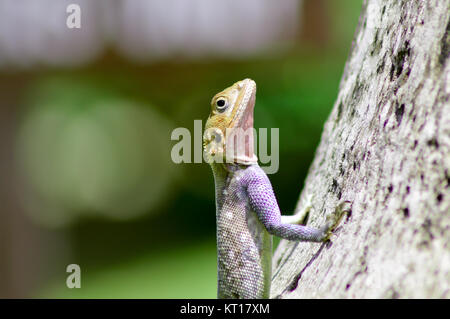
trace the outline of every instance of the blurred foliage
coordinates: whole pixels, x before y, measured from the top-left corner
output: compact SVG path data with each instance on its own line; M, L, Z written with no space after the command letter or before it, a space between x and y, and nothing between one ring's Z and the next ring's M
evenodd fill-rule
M22 166L33 189L34 198L26 202L31 206L27 209L37 221L48 226L59 225L69 223L80 214L87 213L91 216L94 212L119 219L131 218L144 213L166 196L168 186L172 179L173 165L166 151L171 146L167 138L170 132L170 122L158 113L149 103L144 107L122 97L111 88L98 87L96 80L90 78L80 79L64 76L42 78L31 90L27 103L29 108L23 119L19 134L19 159L23 160Z
M40 226L69 242L70 251L56 258L41 261L48 270L48 279L33 294L39 297L94 298L214 298L216 291L215 213L213 177L207 164L173 164L170 160L170 151L175 142L170 140L170 132L177 127L187 127L192 133L194 120L208 117L210 99L214 94L235 82L247 77L254 79L258 85L255 113L256 128L280 127L280 168L276 174L269 176L284 214L292 214L321 134L323 125L334 103L361 5L360 1L330 1L330 11L332 42L326 47L321 48L302 44L281 55L271 56L261 55L243 60L190 62L166 61L148 65L136 65L110 53L94 64L72 70L46 69L26 74L28 79L17 139L17 154L22 173L29 182L27 211ZM66 289L64 268L71 263L79 263L82 273L82 289ZM15 80L21 82L20 74Z
M83 272L84 265L80 265L82 274L81 289L66 289L66 273L58 273L53 285L47 287L36 296L43 298L175 298L213 298L216 292L216 288L214 284L217 280L216 271L215 246L214 242L198 243L176 249L172 248L158 254L150 255L140 255L127 261L120 262L99 272Z

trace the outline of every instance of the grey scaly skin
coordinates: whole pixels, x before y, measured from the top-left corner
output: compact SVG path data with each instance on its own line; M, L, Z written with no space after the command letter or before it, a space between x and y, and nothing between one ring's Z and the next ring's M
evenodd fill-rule
M212 168L215 182L218 264L218 298L270 298L272 244L272 235L295 241L322 242L328 240L332 232L348 209L348 202L340 203L330 221L318 229L296 224L301 220L305 213L310 207L309 203L304 211L293 216L282 216L270 182L266 174L259 166L253 151L253 112L255 101L256 83L248 78L237 83L214 96L211 103L211 113L205 126L204 141L204 156ZM234 139L234 135L241 137L244 132L247 138Z

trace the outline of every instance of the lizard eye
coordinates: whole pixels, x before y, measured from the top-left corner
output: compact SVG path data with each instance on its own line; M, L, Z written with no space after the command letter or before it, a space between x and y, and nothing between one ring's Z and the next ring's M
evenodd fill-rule
M224 111L227 108L228 104L226 99L224 98L219 98L218 100L217 98L216 104L215 102L217 110L220 112Z

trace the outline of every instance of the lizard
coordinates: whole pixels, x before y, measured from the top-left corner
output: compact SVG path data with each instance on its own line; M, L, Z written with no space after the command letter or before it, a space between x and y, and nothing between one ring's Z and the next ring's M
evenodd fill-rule
M253 117L256 93L256 83L250 79L244 79L216 94L211 101L211 111L206 123L203 138L204 158L212 168L215 185L218 283L217 298L269 298L272 272L272 235L295 241L324 242L328 240L344 214L349 210L349 201L341 202L323 227L315 228L299 224L311 206L310 201L302 211L293 215L281 215L277 201L269 179L264 171L258 164L258 160L253 150Z

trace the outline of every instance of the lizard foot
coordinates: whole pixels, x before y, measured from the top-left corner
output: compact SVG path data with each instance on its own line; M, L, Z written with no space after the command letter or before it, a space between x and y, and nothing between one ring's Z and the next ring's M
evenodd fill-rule
M333 232L337 227L340 223L344 215L345 215L351 211L351 202L349 201L343 201L338 204L333 214L327 216L327 230L326 235L324 241L325 241L329 240Z

